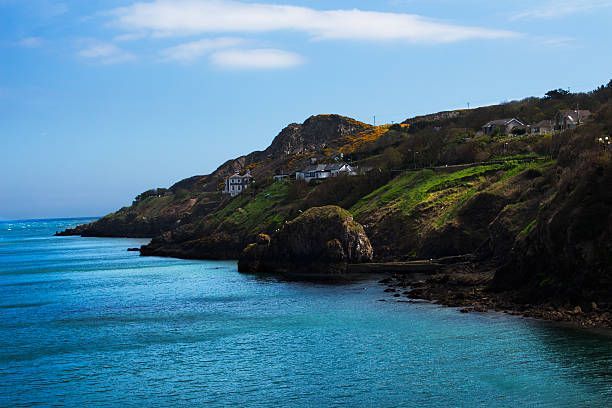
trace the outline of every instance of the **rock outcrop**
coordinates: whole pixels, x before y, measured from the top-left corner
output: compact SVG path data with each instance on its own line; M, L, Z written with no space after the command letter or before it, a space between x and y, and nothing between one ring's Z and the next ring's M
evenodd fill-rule
M292 221L285 224L282 229L271 237L262 234L257 238L257 242L251 244L243 250L238 266L240 272L275 274L290 277L311 278L343 275L349 263L364 263L372 260L373 250L362 226L354 220L349 212L336 206L312 207Z
M264 151L255 151L248 154L225 162L209 175L192 177L181 181L170 187L171 191L180 188L193 191L216 191L219 184L227 177L237 172L244 172L246 168L250 168L250 172L256 179L260 179L271 176L277 168L286 168L288 160L291 156L313 153L346 136L360 132L372 126L344 116L333 114L323 114L310 117L301 124L293 123L288 125L275 137L270 145ZM296 162L300 167L304 164ZM292 172L298 169L293 167Z

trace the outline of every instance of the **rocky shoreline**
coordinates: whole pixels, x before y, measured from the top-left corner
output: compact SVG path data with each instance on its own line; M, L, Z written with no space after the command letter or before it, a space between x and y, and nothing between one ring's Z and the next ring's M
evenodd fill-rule
M380 299L384 301L397 301L412 302L416 299L423 300L450 307L460 308L459 312L463 313L496 311L525 317L558 322L567 322L580 327L591 328L612 329L612 304L589 301L572 304L562 299L549 299L545 301L531 303L524 299L524 294L519 291L495 291L491 285L495 271L473 263L464 263L451 266L437 274L426 276L395 274L378 281L388 287L383 291L392 298Z

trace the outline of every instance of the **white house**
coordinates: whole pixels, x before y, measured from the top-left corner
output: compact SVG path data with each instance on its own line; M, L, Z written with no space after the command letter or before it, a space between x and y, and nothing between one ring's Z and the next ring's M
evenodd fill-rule
M352 175L356 174L350 165L345 163L334 163L332 164L325 164L311 165L300 171L296 172L296 179L301 179L307 182L317 179L325 179L331 177L336 177L342 175Z
M237 173L225 179L225 186L223 190L223 194L229 194L233 197L241 193L249 187L253 182L253 178L248 171L245 175L241 175Z
M357 173L354 170L350 165L346 163L341 162L339 163L329 164L327 169L330 171L332 177L335 177L341 175L353 175Z
M510 118L508 119L502 119L491 121L486 124L482 127L484 134L489 135L494 133L495 129L500 129L501 134L507 134L511 133L512 129L519 126L526 126L516 118Z

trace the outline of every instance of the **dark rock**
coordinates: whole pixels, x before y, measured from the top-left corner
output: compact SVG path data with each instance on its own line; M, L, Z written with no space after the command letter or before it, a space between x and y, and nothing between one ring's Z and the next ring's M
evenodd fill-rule
M216 233L199 238L193 239L185 238L178 236L180 230L175 230L163 234L153 239L150 244L141 247L141 256L161 256L188 259L236 259L244 247L244 242L240 237L234 234L222 233Z
M140 251L140 248L132 247L134 248L128 248L127 251L131 251L136 252Z
M312 207L291 222L285 224L280 231L270 237L260 235L256 243L248 245L243 251L239 259L238 267L240 272L278 274L296 277L309 277L345 274L348 263L363 263L372 261L373 250L362 226L353 220L351 214L337 206Z

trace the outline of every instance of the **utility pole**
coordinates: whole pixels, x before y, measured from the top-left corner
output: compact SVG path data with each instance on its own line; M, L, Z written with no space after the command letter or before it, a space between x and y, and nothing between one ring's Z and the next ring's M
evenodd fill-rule
M467 102L467 107L469 111L470 108L470 102Z
M376 117L374 114L373 119L373 125L376 126Z

